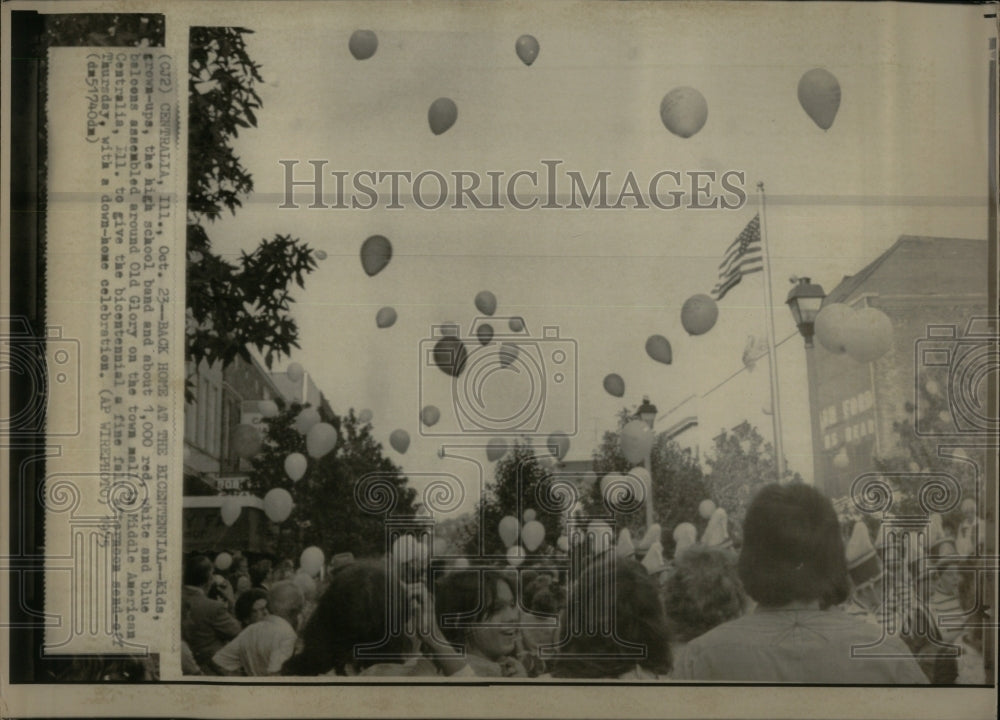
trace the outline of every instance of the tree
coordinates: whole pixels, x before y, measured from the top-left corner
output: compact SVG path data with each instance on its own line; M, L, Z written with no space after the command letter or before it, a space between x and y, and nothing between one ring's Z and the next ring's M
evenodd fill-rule
M253 31L237 27L193 27L190 32L189 79L187 251L187 354L197 368L200 361L229 363L238 356L250 362L250 346L260 352L267 367L298 346L298 326L289 311L294 300L289 291L292 282L303 289L305 276L317 267L310 247L294 237L278 234L271 240L263 239L252 253L242 252L235 264L214 253L205 223L217 221L226 209L233 215L253 190L253 178L234 151L233 143L241 130L257 126L256 112L262 105L254 84L261 81L260 66L247 54L244 36Z
M376 555L384 552L384 517L366 513L356 503L354 493L357 482L370 473L379 472L396 488L397 498L394 515L413 515L416 492L407 486L407 479L396 465L382 454L382 445L373 439L368 424L360 424L352 411L341 417L319 408L321 419L337 428L339 435L337 447L319 460L307 456L305 438L292 425L304 406L294 403L272 418L264 420L266 427L262 452L253 458L248 490L261 496L273 488L284 488L291 493L295 503L291 516L283 523L278 545L279 556L297 558L303 548L313 545L319 546L326 554L349 551L357 556ZM297 452L308 457L308 468L304 477L294 484L285 473L284 464L288 455Z
M500 537L498 529L501 519L506 516L514 516L523 524L523 511L529 509L535 509L536 518L545 528L545 540L537 550L525 553L529 558L550 555L555 552L555 543L563 528L562 515L548 513L538 502L538 493L543 493L552 476L549 469L540 464L528 442L517 442L495 465L494 481L486 486L483 496L477 505L477 519L467 527L464 551L472 555L480 552L479 535L483 537L483 553L502 555L507 549ZM480 522L482 533L478 532Z
M654 508L654 520L660 524L663 532L661 542L666 552L671 552L674 544L673 530L680 522L690 522L698 526L704 524L697 512L699 503L708 496L701 469L691 450L682 448L661 432L655 438L651 454L652 497ZM617 431L605 431L600 446L593 452L593 468L599 477L611 472L626 473L634 466L623 455L620 446L620 433L625 424L635 418L635 411L624 407L618 414ZM641 506L634 513L616 513L615 518L618 528L628 527L634 536L645 532L645 507ZM607 512L602 501L600 483L595 481L588 494L585 510L594 513Z
M725 509L729 518L731 536L736 543L741 542L743 522L749 503L760 488L777 481L778 476L774 449L771 443L766 443L756 427L745 421L730 431L724 431L714 438L713 450L706 456L707 473L706 484L716 505ZM787 464L781 482L802 482L802 476L788 469Z

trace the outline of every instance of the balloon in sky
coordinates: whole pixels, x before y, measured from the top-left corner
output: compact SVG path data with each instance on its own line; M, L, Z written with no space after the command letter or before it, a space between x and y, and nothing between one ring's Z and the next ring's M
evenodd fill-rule
M390 444L395 450L401 454L405 454L410 444L410 438L407 432L401 429L395 429L390 436Z
M509 319L508 324L509 327L512 332L521 333L524 329L524 323L522 318L518 317L513 317Z
M278 408L276 402L269 400L259 402L258 408L263 418L270 418L276 416L278 413Z
M494 333L492 326L484 323L479 325L476 330L477 337L481 345L486 345L490 343L493 337Z
M241 513L241 506L239 502L235 497L230 496L223 499L220 509L221 518L226 526L232 526L238 519Z
M436 406L428 405L421 410L421 420L424 425L428 427L434 426L440 420L440 411Z
M526 523L535 520L537 515L536 511L530 508L525 510L523 514L523 518Z
M507 551L507 562L513 567L517 567L522 564L525 558L524 549L519 545L509 547Z
M623 427L620 438L621 449L627 460L632 463L637 463L645 459L652 447L654 440L653 432L645 422L637 419L629 422Z
M816 337L822 346L831 353L840 354L846 352L846 347L855 311L847 305L842 303L831 303L822 307L815 319L814 329Z
M365 408L360 411L357 417L358 422L362 424L366 424L372 421L373 417L373 412L369 409Z
M284 462L284 469L287 476L295 483L304 476L308 466L308 462L305 456L300 453L291 453L286 458Z
M358 29L352 34L349 41L349 49L354 58L358 60L365 60L370 58L375 54L378 44L378 40L376 34L370 30L362 30Z
M667 93L662 100L660 109L661 119L666 128L675 134L683 138L689 138L701 130L707 120L708 108L705 98L698 90L687 86L676 88Z
M313 426L321 421L320 415L315 407L308 407L301 410L293 422L293 428L302 435L306 435Z
M836 77L826 69L816 68L807 72L801 77L798 87L798 98L801 105L812 120L823 130L827 130L832 126L841 102L841 89Z
M506 547L511 547L516 543L520 534L520 524L515 516L505 516L500 521L498 527L499 536L504 543Z
M491 438L488 442L486 450L487 457L489 461L494 462L503 457L506 453L509 446L507 441L502 438Z
M441 338L435 345L433 351L433 359L435 363L444 373L453 377L458 377L463 371L468 354L464 344L459 338L450 335Z
M614 397L623 397L625 390L625 384L620 375L612 373L605 376L603 383L604 390Z
M647 353L652 359L665 364L671 364L672 360L672 350L669 341L664 337L660 335L652 335L647 339L645 347Z
M267 492L263 501L265 513L270 520L276 523L281 523L289 517L294 503L291 494L286 490L282 488L273 488Z
M386 306L382 308L377 312L376 319L376 323L378 328L382 329L390 327L397 321L397 314L393 307Z
M541 545L544 540L545 534L545 529L543 525L535 519L527 522L522 529L520 534L524 547L529 551L534 551Z
M360 252L361 262L364 270L369 277L377 274L387 266L392 256L392 246L388 239L380 235L375 235L367 238L363 244Z
M702 335L712 329L718 319L718 307L714 299L704 294L696 294L687 299L682 307L681 320L684 329L692 336Z
M306 445L308 454L312 457L318 459L323 457L335 448L338 440L338 434L335 427L327 423L320 422L312 426L307 433L306 438Z
M287 376L293 383L297 383L302 380L304 373L302 366L298 362L293 362L287 367L286 372Z
M244 423L236 426L233 431L231 439L233 451L240 457L245 458L250 458L256 455L260 452L262 444L262 437L258 429L254 425Z
M489 291L480 291L475 298L475 305L478 310L485 315L492 316L496 310L497 302L495 295Z
M846 342L846 351L851 358L861 363L873 362L881 357L891 348L893 339L893 328L891 319L882 311L873 307L864 307L855 312L851 325L851 329Z
M325 562L324 554L320 548L315 546L310 546L303 550L300 557L300 565L301 569L306 571L310 576L314 576L318 575Z
M231 567L233 560L232 555L227 552L221 552L216 556L214 564L217 569L224 572Z
M538 42L532 35L526 34L519 37L515 45L516 52L519 58L526 66L530 66L534 62L538 55L540 47Z
M435 100L431 105L428 111L428 120L430 128L435 135L439 135L445 132L453 126L457 119L458 113L457 107L451 99L443 97Z
M710 499L704 499L699 505L698 511L700 516L705 519L709 519L716 508L715 502Z
M559 432L554 432L547 437L547 446L549 450L558 460L562 460L566 455L570 446L570 439L565 433Z
M325 251L321 250L317 250L315 253L316 258L321 261L325 260L327 258L327 254Z

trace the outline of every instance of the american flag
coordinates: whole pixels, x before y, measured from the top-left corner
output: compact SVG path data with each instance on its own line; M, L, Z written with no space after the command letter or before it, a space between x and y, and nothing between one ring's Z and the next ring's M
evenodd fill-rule
M763 262L759 213L750 221L729 247L722 262L719 267L719 278L711 294L717 300L723 299L728 292L739 283L744 275L763 271Z

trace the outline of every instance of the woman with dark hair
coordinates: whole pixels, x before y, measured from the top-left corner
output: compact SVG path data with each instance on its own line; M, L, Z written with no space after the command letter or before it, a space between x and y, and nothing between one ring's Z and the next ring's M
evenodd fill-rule
M234 615L244 628L265 618L269 614L268 607L268 592L258 587L248 590L237 598L234 608Z
M283 665L282 675L309 676L331 674L353 676L417 676L442 674L454 676L473 675L467 666L441 638L435 622L433 603L423 586L405 588L392 573L387 572L382 561L355 562L335 573L302 632L303 648ZM394 609L406 613L407 617L398 619L414 630L410 633L393 635L389 629L394 625L389 616ZM390 603L390 594L394 594L398 603ZM421 656L421 647L433 660ZM366 646L370 654L358 652Z
M437 583L435 597L438 625L446 638L456 650L464 650L469 665L477 676L502 677L527 677L527 671L515 656L518 648L519 624L520 617L517 605L515 580L511 575L498 571L481 572L470 570L459 570L444 575Z
M639 562L618 557L615 562L613 576L608 560L599 559L585 569L570 591L564 623L564 635L568 638L559 648L552 675L561 678L655 679L666 676L671 668L670 636L656 581Z
M724 624L690 642L677 660L675 679L699 680L867 684L925 684L927 680L902 640L884 635L881 628L849 615L836 607L847 598L849 587L843 543L837 516L830 501L813 488L802 484L771 485L763 487L750 504L744 523L744 542L738 565L739 576L748 594L759 604L755 612Z

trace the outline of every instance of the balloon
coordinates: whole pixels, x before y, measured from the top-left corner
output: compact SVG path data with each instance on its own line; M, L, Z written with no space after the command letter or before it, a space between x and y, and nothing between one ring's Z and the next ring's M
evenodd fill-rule
M641 563L650 575L659 573L667 569L666 565L663 559L662 542L655 541L646 553Z
M526 34L519 37L515 45L517 55L522 62L527 66L531 66L537 57L539 52L540 47L538 41L531 35Z
M560 551L564 552L568 552L569 547L569 543L568 539L564 534L558 538L557 542L557 546Z
M276 523L281 523L289 517L294 503L291 494L286 490L282 488L273 488L267 492L263 501L265 513L270 520Z
M847 305L842 303L831 303L822 307L815 319L814 327L815 335L823 347L831 353L840 354L846 352L846 345L855 311Z
M365 60L370 58L375 54L378 44L378 40L376 34L370 30L356 30L351 36L349 42L349 49L354 58L358 60Z
M846 346L847 353L851 358L860 363L868 363L879 359L892 347L893 337L893 327L891 319L882 311L873 307L865 307L855 312L851 327L852 331L847 339Z
M519 333L523 331L525 326L522 318L517 317L513 317L508 320L508 325L511 331L514 332Z
M493 438L488 441L486 451L487 457L489 461L494 462L498 460L505 455L508 449L508 442L502 438Z
M536 520L532 520L525 524L520 533L522 542L524 546L529 552L534 551L541 545L544 540L545 532L544 526Z
M689 547L693 545L697 542L697 530L692 523L684 522L677 525L674 530L673 535L675 546L674 557L677 558Z
M452 336L446 336L437 341L433 350L433 361L444 373L453 377L458 377L464 369L468 354L464 344L459 338Z
M528 508L524 511L523 516L524 521L527 523L535 520L537 516L536 510Z
M520 534L520 524L515 516L506 516L501 519L498 528L499 534L501 539L508 548L514 545L517 541Z
M850 465L849 457L846 451L846 448L842 448L834 457L832 462L834 467L838 469L845 469Z
M309 456L318 459L323 457L336 447L338 439L338 434L336 428L330 424L321 422L316 424L310 428L306 436L306 445Z
M223 499L220 509L221 518L226 526L231 526L237 521L240 516L242 508L238 500L234 497L230 496Z
M386 306L381 308L377 313L376 318L376 323L378 328L382 329L390 327L397 321L397 314L393 307Z
M400 429L395 429L390 436L390 444L395 450L401 454L405 454L409 446L410 440L408 433L404 430Z
M475 305L478 310L485 315L492 316L496 310L497 302L495 295L491 292L487 291L480 291L475 298Z
M285 458L284 465L284 469L289 478L294 482L300 480L304 475L308 466L308 462L305 456L300 453L292 453Z
M823 130L828 130L832 125L838 111L841 99L841 88L835 76L826 70L817 68L807 72L801 77L798 87L798 98L801 105L812 120Z
M394 542L391 552L392 559L397 564L403 564L411 562L418 562L420 553L420 545L412 535L407 534L398 536Z
M716 508L716 504L710 499L704 499L699 505L698 511L700 516L705 519L709 519Z
M286 372L287 376L293 383L297 383L301 381L304 375L303 367L298 362L293 362L287 367Z
M301 410L292 423L293 428L301 434L305 436L312 427L321 421L319 413L317 409L313 407L308 407Z
M319 547L311 546L304 549L301 554L299 564L301 569L307 572L310 576L314 576L318 575L325 562L324 552Z
M421 420L424 425L428 427L434 426L440 420L440 411L436 406L428 405L421 410Z
M435 135L439 135L447 131L456 122L458 114L457 106L450 98L438 98L431 105L428 111L428 120L430 128Z
M373 414L371 410L366 408L360 411L357 417L358 422L362 424L366 424L372 421L373 417Z
M566 455L570 446L570 439L565 433L559 432L554 432L548 436L547 445L549 450L558 460L562 460Z
M482 324L478 326L476 331L477 337L481 345L486 345L490 343L493 337L494 333L492 326L488 324Z
M228 552L220 552L215 559L214 564L217 569L224 572L232 566L233 558Z
M628 461L632 463L637 463L643 460L650 453L654 440L653 432L645 422L637 419L631 421L624 426L621 432L620 442L622 451Z
M646 467L638 466L629 470L628 474L639 481L647 493L651 490L652 480L650 472Z
M251 458L260 452L262 444L262 438L260 432L255 426L248 424L239 424L234 429L232 433L231 440L233 450L240 458Z
M276 416L279 411L276 403L270 400L260 401L258 408L263 418L271 418Z
M683 138L689 138L701 130L707 120L708 108L705 98L698 90L690 87L678 87L667 93L662 100L660 109L661 119L663 123L669 131Z
M507 559L509 564L514 567L517 567L523 563L525 555L523 549L518 545L509 547L507 551Z
M607 523L601 522L591 522L587 528L587 533L593 536L593 551L595 555L599 555L611 548L613 536L613 530Z
M515 343L509 343L505 342L500 344L499 353L499 359L501 366L508 367L514 363L519 355L519 346Z
M315 253L316 258L321 261L325 260L327 258L327 254L326 252L321 250L317 250Z
M360 252L362 266L368 276L375 276L388 265L392 256L392 246L388 239L378 234L365 239Z
M612 373L604 377L603 384L604 389L611 395L615 397L623 397L625 390L625 384L623 379L617 374Z
M709 332L714 326L718 317L718 307L714 299L704 294L696 294L687 299L682 307L681 316L681 321L684 328L690 335L697 336Z
M672 351L669 341L661 335L652 335L647 339L645 347L647 353L652 359L665 364L671 364L672 360Z

